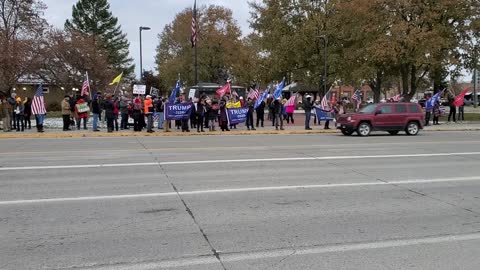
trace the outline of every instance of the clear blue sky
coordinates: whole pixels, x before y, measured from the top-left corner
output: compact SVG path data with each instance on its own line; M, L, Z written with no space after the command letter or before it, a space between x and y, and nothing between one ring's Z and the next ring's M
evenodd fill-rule
M136 69L136 75L139 76L139 38L138 29L140 25L152 27L151 31L142 33L143 49L143 66L145 70L155 69L154 57L156 48L158 44L158 34L161 33L166 24L171 23L177 13L188 7L193 7L194 0L110 0L111 10L118 19L123 31L127 33L130 44L130 49L131 57L135 59ZM248 20L250 19L248 0L197 0L197 5L208 5L212 4L224 6L233 10L233 14L241 28L244 35L250 32ZM49 23L57 27L62 28L65 20L71 17L72 7L78 0L42 0L48 7L45 13L45 17Z

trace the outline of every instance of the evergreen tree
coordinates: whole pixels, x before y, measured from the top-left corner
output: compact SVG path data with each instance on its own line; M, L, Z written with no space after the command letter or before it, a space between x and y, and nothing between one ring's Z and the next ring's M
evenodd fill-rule
M72 7L72 19L66 21L65 26L66 30L73 31L77 31L83 33L92 37L92 42L95 47L99 46L108 52L108 61L111 69L119 71L123 71L125 75L132 75L134 70L133 59L129 57L129 42L118 24L118 19L111 14L110 9L110 5L107 0L80 0Z

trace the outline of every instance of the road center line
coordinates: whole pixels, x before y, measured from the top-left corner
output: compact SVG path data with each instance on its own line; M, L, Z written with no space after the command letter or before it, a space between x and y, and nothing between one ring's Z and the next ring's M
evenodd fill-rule
M268 162L296 161L319 160L342 160L365 159L408 158L433 157L456 156L461 156L480 155L480 152L462 152L458 153L439 153L417 154L380 155L348 156L334 156L312 157L298 157L276 158L239 159L202 160L186 161L167 161L163 162L131 163L103 164L68 165L50 166L37 166L15 167L0 167L0 171L40 170L55 169L95 168L128 167L155 166L161 165L161 166L184 165L207 164L235 163Z
M392 248L439 244L443 243L469 241L476 241L480 240L480 232L474 232L474 233L451 235L431 236L419 238L401 239L355 243L338 244L309 247L301 247L296 249L292 248L284 248L253 252L225 253L220 253L223 262L236 262L262 260L290 256L315 255L322 254L355 251L364 251L368 250ZM142 270L167 269L205 265L211 265L219 262L212 256L197 256L199 257L184 258L176 260L168 260L156 262L129 264L120 265L116 264L114 268L111 266L99 266L81 267L78 269L103 270L108 270L112 269L121 270Z
M427 184L449 182L455 182L480 181L480 176L476 176L472 177L441 178L435 179L416 179L385 182L378 182L380 181L370 182L349 183L335 184L307 185L281 186L253 187L243 188L222 189L190 191L180 191L179 195L186 196L210 194L235 193L250 192L262 192L286 190L298 190L319 189L334 188L357 187L374 186L391 185L414 184ZM93 196L79 197L57 198L34 199L24 200L0 201L0 206L5 205L38 204L43 203L75 202L107 200L130 199L148 198L157 197L172 197L177 196L177 193L173 192L165 192L163 193L151 193L133 194L113 195Z

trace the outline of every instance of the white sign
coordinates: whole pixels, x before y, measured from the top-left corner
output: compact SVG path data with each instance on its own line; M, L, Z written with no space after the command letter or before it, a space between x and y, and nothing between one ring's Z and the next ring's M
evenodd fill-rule
M150 94L150 95L158 97L159 95L159 89L157 89L153 87L151 87Z
M145 95L146 91L146 85L134 85L133 88L133 94L144 95Z
M189 99L191 98L193 100L195 96L196 90L197 89L190 89L189 96L188 95Z

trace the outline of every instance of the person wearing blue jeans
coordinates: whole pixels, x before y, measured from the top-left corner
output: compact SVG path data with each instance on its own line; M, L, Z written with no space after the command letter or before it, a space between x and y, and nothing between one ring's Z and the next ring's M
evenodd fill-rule
M303 100L303 104L305 112L305 129L307 130L311 130L310 126L311 114L311 113L313 106L311 99L311 96L307 94L304 101Z
M98 128L98 123L100 115L100 107L99 102L98 95L95 95L92 102L92 108L93 122L92 126L93 124L92 130L95 132L101 131Z

